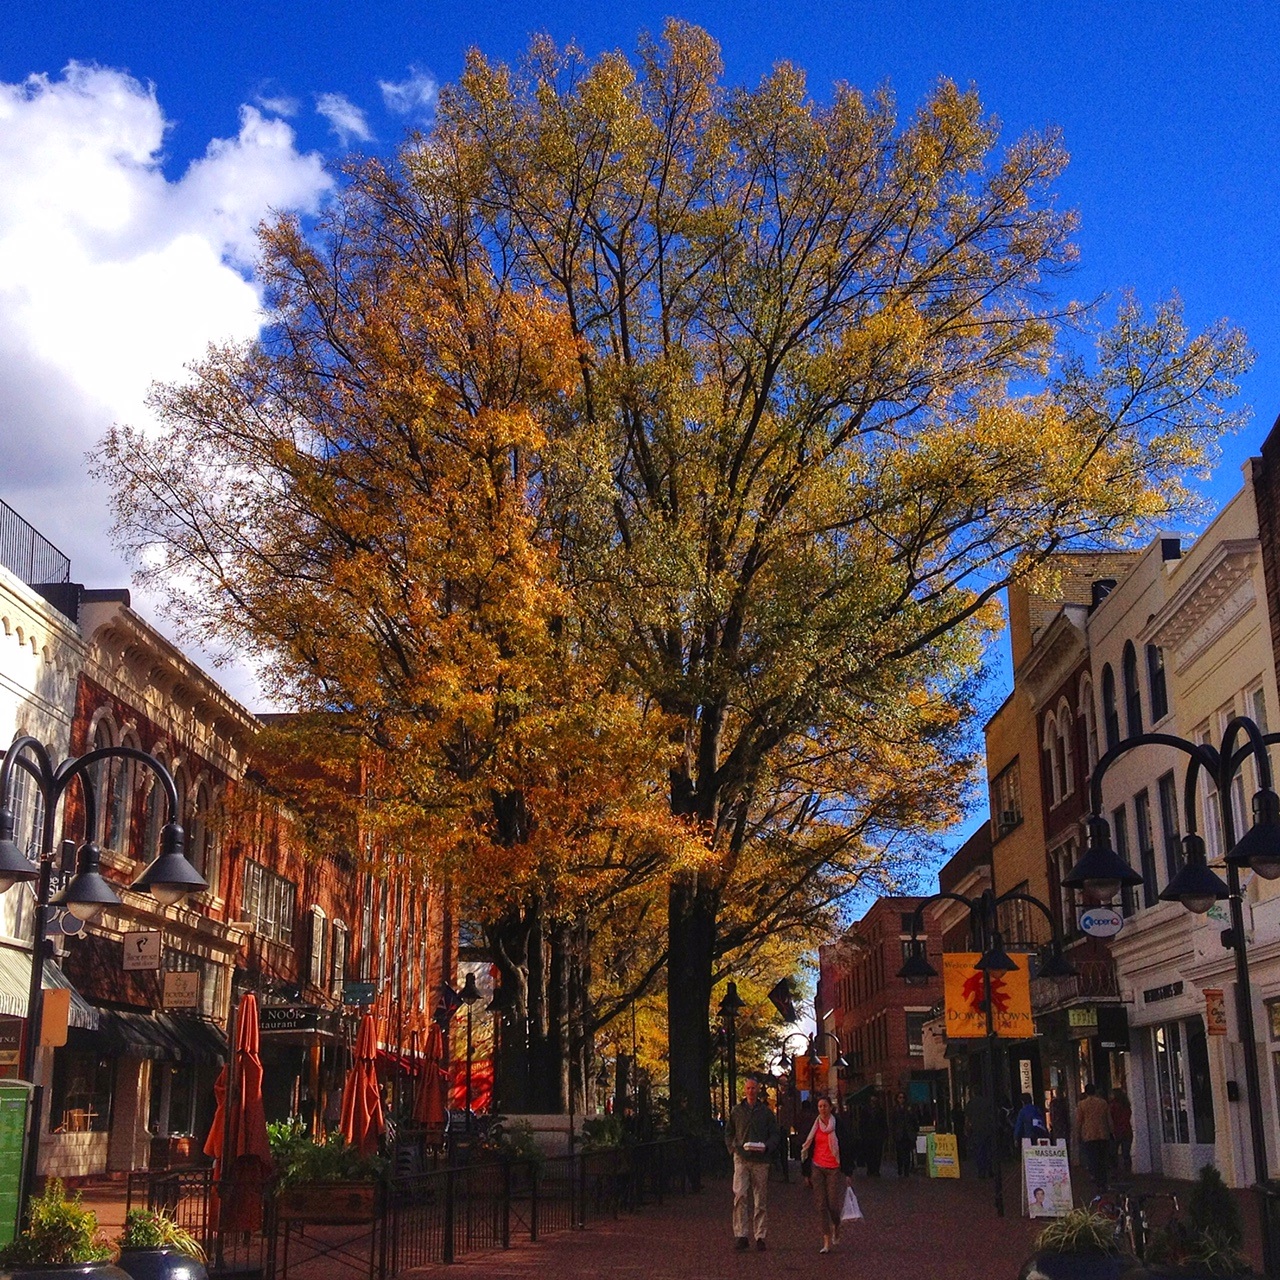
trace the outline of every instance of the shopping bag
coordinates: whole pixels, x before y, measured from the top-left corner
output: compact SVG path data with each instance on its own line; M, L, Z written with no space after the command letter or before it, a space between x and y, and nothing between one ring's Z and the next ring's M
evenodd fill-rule
M859 1202L853 1190L850 1186L846 1191L841 1216L841 1221L863 1220L863 1214Z

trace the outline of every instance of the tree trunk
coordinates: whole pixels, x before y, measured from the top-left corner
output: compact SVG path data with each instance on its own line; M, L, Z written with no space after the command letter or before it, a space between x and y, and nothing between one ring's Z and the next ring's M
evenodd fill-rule
M692 877L681 877L674 881L669 892L668 923L668 976L667 993L670 1087L673 1123L689 1132L702 1132L710 1125L710 1076L711 1038L709 1024L718 894Z
M499 971L501 1003L494 1067L494 1110L501 1113L520 1113L529 1111L530 1050L528 973L529 923L522 913L513 910L498 924L487 929L490 954Z

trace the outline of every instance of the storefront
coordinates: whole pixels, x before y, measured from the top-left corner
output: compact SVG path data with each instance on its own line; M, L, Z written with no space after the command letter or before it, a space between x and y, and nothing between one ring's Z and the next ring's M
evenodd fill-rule
M343 1019L339 1012L314 1006L294 1004L263 1004L260 1009L260 1053L264 1068L263 1101L268 1121L300 1117L313 1133L334 1123L348 1057L343 1032Z

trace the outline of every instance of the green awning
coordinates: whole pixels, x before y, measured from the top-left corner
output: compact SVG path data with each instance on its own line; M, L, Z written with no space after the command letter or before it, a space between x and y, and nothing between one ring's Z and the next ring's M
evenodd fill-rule
M28 996L31 968L31 952L0 945L0 1014L25 1019L27 1015ZM85 1030L96 1030L98 1026L97 1010L79 995L56 962L52 960L46 960L43 967L42 986L44 990L65 989L72 991L68 1022L69 1026Z
M212 1024L199 1018L162 1012L151 1013L132 1010L99 1009L99 1045L115 1055L163 1061L217 1065L227 1058L227 1042L222 1032Z

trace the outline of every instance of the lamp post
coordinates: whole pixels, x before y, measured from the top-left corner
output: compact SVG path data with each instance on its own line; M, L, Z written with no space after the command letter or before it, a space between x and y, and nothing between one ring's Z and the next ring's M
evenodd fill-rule
M1018 966L1005 949L999 926L998 908L1006 902L1021 901L1036 908L1046 917L1052 932L1052 950L1050 958L1040 967L1039 977L1064 977L1074 975L1075 970L1064 957L1056 920L1048 906L1032 895L1015 890L998 895L988 888L974 898L941 891L922 900L913 914L909 955L897 975L909 983L922 985L938 974L926 957L926 943L918 937L925 908L935 901L948 900L961 904L970 912L970 932L982 953L974 968L982 974L986 1035L986 1064L993 1109L998 1110L1000 1090L997 1085L996 1052L997 1033L994 1022L992 1002L992 975L1015 971ZM1002 1218L1005 1211L1002 1174L1000 1136L997 1132L994 1150L995 1210Z
M822 1059L817 1047L824 1039L830 1039L836 1044L837 1054L834 1064L837 1070L848 1070L849 1063L845 1056L839 1037L834 1032L826 1031L819 1031L809 1037L807 1050L811 1069L811 1079L821 1065ZM824 1084L823 1092L826 1093L827 1080Z
M472 1113L473 1018L473 1005L482 996L476 985L474 971L468 971L464 985L459 995L466 1006L466 1072L465 1077L466 1099L466 1132L471 1132L473 1126Z
M148 892L162 905L174 905L187 895L209 887L183 854L184 833L179 823L177 791L171 775L158 759L137 749L123 746L101 748L54 765L52 756L39 740L22 734L14 739L0 764L0 894L20 883L34 884L36 903L26 1025L22 1057L22 1074L32 1085L31 1113L19 1201L19 1221L25 1221L35 1181L42 1119L43 1087L34 1081L43 1003L42 992L43 965L50 950L47 907L63 906L80 921L91 921L107 906L119 906L122 900L100 872L101 850L92 838L97 826L97 800L89 770L101 760L132 759L151 769L166 792L167 822L162 830L160 855L147 866L131 886L135 891ZM77 853L74 873L54 892L55 827L58 805L74 779L78 783L84 803L86 840ZM42 799L43 819L36 861L32 862L14 841L15 819L9 802L16 768L28 774Z
M719 1010L726 1037L729 1085L729 1105L730 1111L737 1103L736 1018L745 1002L739 997L734 980L728 980L725 993L720 1003Z
M1252 718L1235 716L1224 729L1219 747L1161 733L1137 734L1118 743L1099 760L1091 779L1088 848L1062 883L1097 901L1108 901L1125 885L1143 885L1143 877L1112 849L1109 824L1103 815L1102 778L1116 759L1139 746L1156 745L1177 749L1189 757L1184 784L1184 807L1187 833L1183 838L1184 864L1158 896L1162 900L1180 902L1187 911L1203 915L1218 901L1228 901L1236 978L1237 1016L1243 1050L1252 1153L1266 1277L1280 1277L1280 1248L1267 1207L1269 1173L1249 969L1244 931L1240 872L1246 867L1265 879L1280 878L1280 800L1273 788L1267 745L1280 743L1280 734L1266 735ZM1208 867L1204 840L1196 830L1196 785L1202 769L1208 774L1219 794L1227 875L1226 883ZM1259 787L1252 800L1253 826L1237 840L1231 795L1233 783L1249 756L1253 756Z

